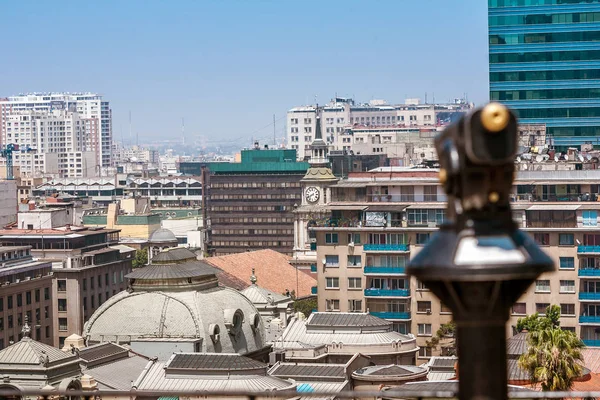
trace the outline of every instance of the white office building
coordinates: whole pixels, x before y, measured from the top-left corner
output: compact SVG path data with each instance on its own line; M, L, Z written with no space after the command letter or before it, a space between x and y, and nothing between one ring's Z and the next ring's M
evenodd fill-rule
M95 152L97 158L95 164L104 167L112 166L112 112L108 101L103 100L102 95L91 93L32 93L13 96L0 100L0 137L3 145L9 143L5 123L9 116L19 112L29 111L46 112L52 112L56 110L64 110L78 113L80 119L84 125L84 130L82 138L84 147L79 151Z

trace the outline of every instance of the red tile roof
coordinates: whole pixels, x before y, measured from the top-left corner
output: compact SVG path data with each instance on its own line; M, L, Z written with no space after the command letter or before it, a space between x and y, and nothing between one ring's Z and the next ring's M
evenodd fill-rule
M267 249L255 251L214 257L210 257L204 260L213 266L219 269L241 281L246 282L246 287L250 285L250 277L254 267L257 280L257 285L274 292L284 294L287 288L290 292L298 287L297 297L307 296L311 294L311 287L316 286L318 282L314 278L293 267L290 263L291 257L272 250ZM218 279L222 280L220 274Z

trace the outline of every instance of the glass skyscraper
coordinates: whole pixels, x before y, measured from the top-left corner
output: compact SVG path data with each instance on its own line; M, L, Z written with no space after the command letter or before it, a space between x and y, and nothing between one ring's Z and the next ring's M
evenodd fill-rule
M556 147L578 146L587 142L600 148L600 0L488 0L489 16L490 99L499 101L516 110L522 123L546 124L547 133Z

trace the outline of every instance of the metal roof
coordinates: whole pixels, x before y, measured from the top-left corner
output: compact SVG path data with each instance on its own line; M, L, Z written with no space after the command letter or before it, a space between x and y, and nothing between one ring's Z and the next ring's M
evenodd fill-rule
M132 388L132 383L139 377L146 367L150 365L152 361L140 356L135 355L133 356L102 364L89 368L85 372L93 377L98 383L107 388L115 390L128 390Z
M265 369L266 372L267 365L247 357L242 356L238 354L196 353L175 353L166 364L166 371L175 369L178 371L186 370L190 371L209 370L217 371L248 370Z
M334 377L346 379L345 364L326 364L304 363L278 363L269 372L270 375L284 378L290 378L301 381L310 378L316 378L325 377L330 378Z
M125 348L112 343L104 343L95 345L79 350L79 357L89 363L92 363L104 359L109 358L113 361L115 356L127 356L129 352L128 349Z
M418 374L423 374L428 371L426 368L418 367L417 366L403 365L402 366L393 364L391 365L382 365L370 366L358 369L353 373L361 376L406 376Z
M218 271L214 268L203 262L199 261L194 261L175 264L152 264L134 270L125 276L128 278L142 280L146 279L150 280L177 279L216 275Z
M20 341L0 351L0 364L11 364L9 365L27 364L40 365L40 359L47 356L49 363L54 363L58 361L67 361L71 359L76 359L76 355L69 352L64 352L57 348L35 341L28 337L23 337Z
M317 312L311 314L307 321L306 325L309 327L328 327L332 328L339 327L384 327L391 326L391 322L366 313L339 313Z
M508 356L519 356L527 351L528 347L527 340L527 332L521 332L507 339L507 345L506 343L507 351Z
M178 247L163 251L159 253L152 258L152 262L157 264L163 262L169 262L189 260L193 259L197 259L197 255L187 248Z

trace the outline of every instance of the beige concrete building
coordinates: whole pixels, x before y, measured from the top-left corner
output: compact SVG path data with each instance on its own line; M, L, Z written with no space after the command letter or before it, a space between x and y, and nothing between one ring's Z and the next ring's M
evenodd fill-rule
M309 221L307 238L303 246L316 248L316 260L312 268L318 275L318 311L345 312L367 312L392 321L395 331L414 334L420 347L419 357L426 358L435 353L425 345L442 325L452 319L451 313L428 289L405 273L406 264L423 246L445 218L446 198L439 186L436 170L396 168L386 168L364 173L351 173L348 179L330 185L331 197L319 217ZM543 275L513 307L508 329L512 330L520 317L536 312L543 313L549 304L559 304L562 310L561 327L575 331L589 346L600 346L600 226L598 220L600 183L600 171L520 171L515 182L513 200L514 219L556 262L556 272Z

